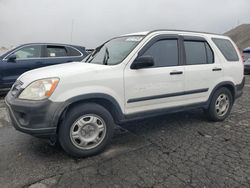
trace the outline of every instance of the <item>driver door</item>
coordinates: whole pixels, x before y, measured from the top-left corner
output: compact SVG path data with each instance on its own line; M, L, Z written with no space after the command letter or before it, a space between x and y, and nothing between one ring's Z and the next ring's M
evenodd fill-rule
M6 57L4 58L3 65L3 79L2 79L5 86L10 88L11 86L20 75L29 70L41 67L43 63L42 54L43 49L42 45L28 45L30 46L25 46L18 49L11 53ZM16 54L16 59L10 60L7 58L14 54L15 56Z
M180 66L181 62L179 46L180 42L178 36L168 36L164 35L159 37L154 38L146 44L139 53L138 56L152 56L154 60L154 66L140 69L132 69L129 63L125 69L124 77L125 81L125 113L128 115L138 113L143 113L147 111L156 110L180 105L184 99L181 94L184 90L184 70L183 66Z

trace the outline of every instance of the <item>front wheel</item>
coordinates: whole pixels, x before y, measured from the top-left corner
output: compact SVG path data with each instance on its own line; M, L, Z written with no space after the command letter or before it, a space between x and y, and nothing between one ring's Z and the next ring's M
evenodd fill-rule
M210 103L209 107L207 111L208 117L213 121L222 121L226 119L229 115L233 104L233 100L232 93L228 89L223 87L219 89L214 93Z
M86 104L82 104L74 107L67 112L65 117L59 130L59 140L62 147L66 152L72 156L77 157L85 157L97 154L97 153L101 152L110 141L112 137L114 129L114 123L113 119L111 115L105 108L100 105L93 103Z

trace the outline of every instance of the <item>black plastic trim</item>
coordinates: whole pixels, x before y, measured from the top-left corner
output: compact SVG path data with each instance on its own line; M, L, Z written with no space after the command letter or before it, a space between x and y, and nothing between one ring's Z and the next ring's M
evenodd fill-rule
M170 72L170 75L178 75L183 74L183 71L177 71L173 72Z
M157 95L144 97L138 98L129 99L127 102L127 103L131 103L144 101L149 100L158 99L172 97L186 95L200 93L206 92L210 89L206 88L202 88L204 89L191 90L189 91L179 92L167 94Z
M243 93L243 91L245 84L245 77L243 77L243 79L241 83L236 85L235 88L236 86L236 91L235 98L239 98Z
M19 101L15 102L8 96L5 98L5 102L9 116L13 126L14 126L16 130L35 136L49 137L56 134L56 127L51 127L49 121L50 123L50 116L45 114L44 109L48 109L50 104L51 104L48 100L47 102L43 102L40 104L36 104L32 102L26 104L26 102ZM28 114L27 115L27 121L24 122L20 116L17 114L22 113ZM39 126L44 126L42 127L37 127L38 124L35 124L33 121L34 117L36 120L36 122L40 122ZM32 121L33 123L29 122ZM57 106L57 104L54 105Z
M63 105L56 114L58 115L55 119L53 124L57 125L59 120L59 116L61 116L61 115L71 104L83 101L91 102L95 102L97 100L101 101L105 100L110 102L115 108L116 109L111 108L111 107L107 110L112 111L115 113L115 118L114 116L115 121L119 121L120 119L124 119L124 116L121 108L120 107L119 103L117 102L115 98L109 95L101 93L93 93L91 94L85 94L76 96L65 101Z
M222 82L216 85L212 91L208 100L209 101L211 101L213 95L215 91L222 87L229 86L230 86L234 89L233 92L233 98L235 99L236 88L233 82L229 81L225 81L223 82Z
M184 40L187 41L194 41L203 42L207 42L207 40L205 38L196 36L190 36L182 35Z
M213 68L212 71L222 71L222 68Z
M189 110L200 108L206 108L208 106L207 102L200 102L202 103L197 103L189 105L185 105L174 107L159 109L155 110L151 110L142 112L125 115L125 119L122 121L121 122L123 123L136 120L153 117L161 115L173 113Z

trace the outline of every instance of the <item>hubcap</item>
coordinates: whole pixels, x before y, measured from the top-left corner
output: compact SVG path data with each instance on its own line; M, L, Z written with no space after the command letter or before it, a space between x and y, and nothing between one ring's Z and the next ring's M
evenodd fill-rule
M81 149L91 149L97 147L103 140L106 134L106 125L103 119L100 117L94 114L89 114L87 115L82 116L77 120L75 121L70 130L70 137L73 144L77 147Z
M216 112L218 116L224 116L228 111L230 105L229 101L229 97L225 94L220 94L216 101L215 106Z

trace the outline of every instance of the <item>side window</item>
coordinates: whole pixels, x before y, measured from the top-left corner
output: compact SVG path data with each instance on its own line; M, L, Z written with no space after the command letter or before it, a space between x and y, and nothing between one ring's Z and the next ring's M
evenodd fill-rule
M151 46L144 52L143 56L152 56L154 59L155 64L154 67L160 67L173 66L177 66L178 64L178 43L177 39L163 39L165 40L160 40L156 42Z
M219 49L224 56L228 61L239 61L239 58L236 51L234 47L230 41L226 39L213 38L212 41L213 39L213 41Z
M68 55L69 56L81 56L82 54L77 50L71 47L67 47Z
M210 47L206 42L202 41L184 41L184 45L186 54L186 64L188 65L205 64L212 63L214 62L214 58L213 53Z
M17 60L20 59L38 58L42 57L41 56L41 46L39 45L33 45L35 46L30 46L24 47L14 53L15 54L17 58L16 58Z
M65 47L61 46L47 46L46 51L46 56L49 57L66 57L67 55L67 51Z

